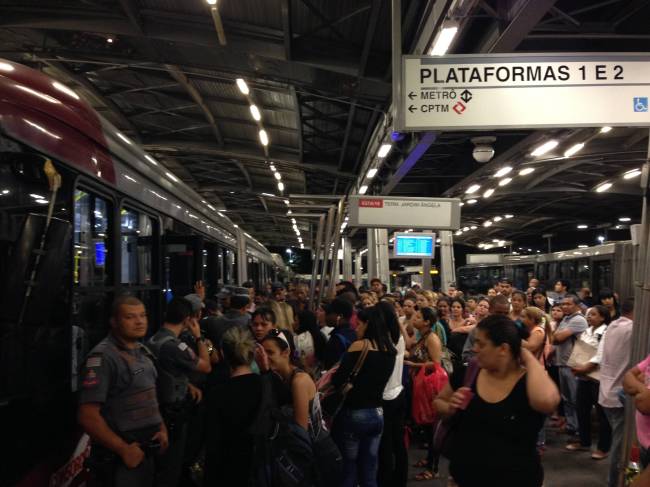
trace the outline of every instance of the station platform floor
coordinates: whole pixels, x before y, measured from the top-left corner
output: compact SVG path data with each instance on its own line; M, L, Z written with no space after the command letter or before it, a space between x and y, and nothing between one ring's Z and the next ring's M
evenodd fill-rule
M598 461L592 460L589 452L568 452L563 449L566 443L566 436L559 433L557 429L550 427L547 430L547 448L542 458L545 476L544 487L606 487L609 464L609 458ZM408 487L448 487L447 461L441 458L439 478L429 481L418 481L414 480L415 475L423 470L410 466ZM409 453L409 462L412 466L420 459L426 456L426 451L412 443ZM497 486L484 486L488 487L499 487Z

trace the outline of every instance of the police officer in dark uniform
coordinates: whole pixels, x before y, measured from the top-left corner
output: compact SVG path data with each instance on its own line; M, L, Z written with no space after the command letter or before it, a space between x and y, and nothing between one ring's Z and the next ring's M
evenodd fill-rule
M147 317L144 304L135 297L121 296L114 302L111 315L111 333L88 354L82 375L78 421L92 440L91 454L87 462L95 484L110 487L149 487L153 485L155 464L154 454L165 451L168 445L167 431L159 410L156 391L157 373L149 351L138 341L147 333Z
M211 363L207 345L201 335L198 316L193 314L191 302L184 298L174 298L168 304L163 325L160 329L148 342L148 346L157 358L158 380L158 394L162 414L169 431L169 449L159 460L156 475L156 486L161 487L176 487L180 478L185 450L189 414L192 410L192 403L202 400L200 390L190 384L190 375L196 372L207 373L211 372ZM198 345L198 356L187 343L180 340L179 335L185 330L190 330Z

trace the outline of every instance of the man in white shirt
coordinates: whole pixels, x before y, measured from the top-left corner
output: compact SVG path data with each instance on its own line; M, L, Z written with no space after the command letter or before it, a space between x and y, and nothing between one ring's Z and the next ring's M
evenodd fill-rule
M629 359L633 326L633 321L634 300L631 298L624 301L621 308L622 317L610 323L606 333L600 342L597 354L593 361L597 361L600 365L600 386L598 403L602 406L612 430L612 445L610 451L610 463L608 487L617 487L620 468L625 416L624 404L621 400L623 378L629 366Z

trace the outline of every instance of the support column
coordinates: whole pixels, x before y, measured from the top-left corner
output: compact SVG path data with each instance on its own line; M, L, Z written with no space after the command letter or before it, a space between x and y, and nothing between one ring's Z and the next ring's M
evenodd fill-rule
M238 282L240 285L248 280L247 271L246 240L242 230L238 228L237 231L237 246L236 250L237 254L237 270Z
M320 303L325 293L327 283L326 282L328 274L328 265L331 247L332 235L332 228L334 223L335 213L335 208L331 207L328 211L327 218L327 222L324 235L324 241L322 265L320 276L319 294L316 303L316 308Z
M362 283L362 271L363 273L362 264L362 260L363 256L358 249L355 253L355 277L354 282L357 289Z
M312 256L313 261L312 264L312 276L310 284L309 305L312 310L316 308L314 305L315 293L315 289L319 266L322 253L322 242L325 229L325 215L321 215L319 219L315 245L313 249Z
M376 229L372 228L369 228L366 230L367 234L367 251L366 255L367 259L367 271L368 283L372 278L378 277L377 264L377 258L376 233Z
M378 266L377 265L378 276L384 284L386 284L388 292L391 292L390 279L389 254L388 229L383 228L381 229L376 229L377 235L376 241L378 258L377 262Z
M352 281L352 251L351 244L348 238L342 238L343 260L343 280L348 281Z
M453 246L453 235L451 231L445 230L440 232L440 247L441 269L441 289L444 293L448 289L449 285L456 282L454 253Z
M649 344L650 336L650 229L650 201L648 190L650 175L650 138L648 144L647 160L643 167L641 179L641 185L643 193L642 206L642 217L638 233L639 247L636 251L635 268L634 322L631 344L629 368L638 363L646 357L650 350ZM634 413L635 409L633 401L630 396L627 396L625 426L622 453L620 460L619 479L619 485L623 485L624 473L629 459L635 424Z
M335 287L338 280L339 272L339 266L338 253L341 242L341 227L343 220L345 206L345 202L344 198L341 198L338 203L337 209L336 220L334 225L332 238L334 244L332 254L330 277L328 289L328 296L332 298L335 294Z
M390 292L389 248L388 250L388 234L387 229L368 228L367 232L368 252L368 280L376 277L380 279L383 283L387 285Z
M431 275L430 270L431 272L431 259L422 259L423 277L422 288L426 290L432 290L433 287Z

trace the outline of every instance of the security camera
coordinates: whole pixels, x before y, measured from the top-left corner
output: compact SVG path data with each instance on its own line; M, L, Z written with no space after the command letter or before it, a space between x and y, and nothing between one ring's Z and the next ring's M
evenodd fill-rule
M487 163L494 157L495 151L491 144L492 144L496 141L496 137L476 137L471 139L475 146L473 150L473 156L476 161L480 163Z

